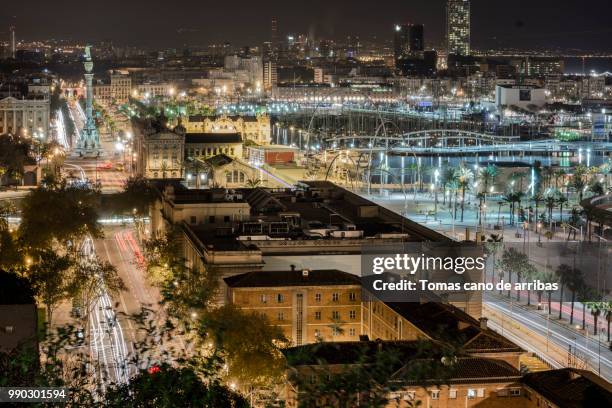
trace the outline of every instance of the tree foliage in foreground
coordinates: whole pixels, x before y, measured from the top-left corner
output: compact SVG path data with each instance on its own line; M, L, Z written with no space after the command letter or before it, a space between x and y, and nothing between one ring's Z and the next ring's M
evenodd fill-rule
M280 326L271 325L267 318L257 314L246 312L232 305L227 305L212 310L206 313L199 323L200 334L202 339L210 337L216 347L221 350L228 367L228 377L243 386L258 387L266 386L281 379L285 369L285 361L280 349L289 345Z
M5 135L0 135L0 177L4 175L12 179L19 179L23 174L24 170L24 166L35 164L35 159L31 156L32 146L31 140L17 135L3 134Z
M355 406L377 408L386 407L393 403L400 404L400 400L393 398L393 393L401 389L407 383L417 384L430 383L444 384L455 374L456 356L461 350L452 344L442 346L429 341L414 342L412 350L407 351L398 343L393 343L374 345L366 343L356 344L349 350L352 357L351 363L338 364L333 361L326 361L325 355L335 360L337 354L346 353L341 344L327 343L323 342L302 348L287 355L288 365L295 368L289 379L299 390L299 407L329 406L342 408ZM318 350L324 351L319 355Z
M194 369L187 367L178 368L166 364L159 366L155 366L147 370L141 370L139 374L131 380L129 384L112 387L105 394L105 406L112 407L154 407L159 408L188 407L206 407L215 408L219 407L236 408L249 407L247 401L240 395L215 381L204 383Z
M22 221L19 228L19 235L24 247L33 250L51 248L54 243L60 243L67 247L69 243L74 243L87 234L97 237L102 236L101 228L98 222L98 213L97 208L99 200L100 192L85 186L69 185L64 182L57 186L52 188L39 187L28 194L24 199L22 205Z
M250 406L244 398L222 383L223 365L217 353L203 353L201 348L195 348L188 342L183 349L172 343L176 334L174 326L167 321L155 322L157 315L149 310L144 310L139 315L126 317L133 322L137 332L144 334L134 345L134 350L128 357L129 367L134 371L129 384L108 383L105 388L91 381L98 378L92 372L96 365L87 345L78 348L77 332L73 326L60 327L56 330L48 333L41 343L40 352L31 347L18 348L10 352L0 352L0 386L41 387L67 387L69 397L66 403L46 403L44 407L90 407L94 408L155 407L163 408L178 407L200 407L207 408L228 407L245 408ZM42 404L32 404L33 407L42 407Z

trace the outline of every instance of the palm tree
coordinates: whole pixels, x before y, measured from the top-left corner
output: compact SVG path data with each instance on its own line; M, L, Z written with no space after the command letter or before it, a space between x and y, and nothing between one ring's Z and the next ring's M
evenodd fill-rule
M550 187L552 178L554 174L554 171L551 166L545 166L542 172L544 177L544 183L545 187Z
M585 330L586 324L586 311L588 307L588 303L592 303L595 299L599 300L598 295L594 290L585 284L583 281L578 291L578 296L579 302L581 302L583 306L582 309L582 329Z
M502 197L502 201L507 203L508 204L509 216L509 220L511 226L514 222L513 218L514 212L514 193L512 192L506 192Z
M521 201L524 194L521 192L516 192L512 191L508 192L502 197L503 201L507 202L509 205L510 221L511 226L514 224L516 204Z
M524 266L523 275L526 279L527 280L534 280L538 278L538 274L539 274L538 270L531 264L527 262L522 266ZM531 290L527 290L527 305L531 305Z
M479 202L479 213L478 215L479 225L482 225L482 220L483 210L485 207L486 195L487 194L483 192L479 192L476 196L478 198Z
M532 196L530 200L534 202L534 214L535 230L537 233L538 229L537 225L538 219L538 213L539 203L543 201L544 199L543 195L538 191L536 190Z
M573 324L574 310L575 303L576 299L576 295L581 289L584 284L582 272L578 269L572 267L572 272L569 278L566 282L566 286L572 292L571 302L570 325Z
M557 276L552 271L547 270L542 272L538 272L537 277L540 281L545 282L553 283L557 280ZM547 292L548 314L551 315L551 310L552 300L551 298L553 290L549 290L545 292ZM538 293L538 302L541 302L541 297L542 293L540 290Z
M522 273L523 265L524 263L528 262L527 256L523 253L514 248L509 248L503 252L502 257L500 261L500 268L502 273L508 273L508 282L512 284L512 275L514 272L517 276L517 282L520 282L520 277L518 276ZM511 292L510 289L507 294L507 297L510 298Z
M590 242L592 239L592 223L596 217L597 215L596 211L589 207L585 207L582 211L582 215L586 218L586 224L588 240Z
M548 210L549 224L549 228L552 229L553 217L553 210L557 203L557 198L554 194L549 194L544 198L545 206Z
M560 285L559 310L559 319L563 318L562 317L562 308L564 288L567 282L571 279L571 275L573 274L573 268L565 264L560 264L555 271L556 276L557 274L558 281Z
M606 302L596 301L591 301L589 302L585 302L584 309L588 308L594 320L593 333L595 337L597 334L598 320L603 311L605 313Z
M579 201L581 202L583 198L584 189L587 185L586 177L587 171L586 167L582 165L578 165L575 169L570 181L570 184L575 188L579 195Z
M462 166L459 172L459 186L461 190L461 222L465 221L464 220L464 216L465 196L466 190L469 190L470 182L474 174L468 169Z
M453 218L455 221L457 217L458 201L458 194L460 187L460 182L458 176L457 178L453 180L449 186L449 189L451 193L454 197L453 214Z
M454 168L448 167L447 166L442 174L441 183L443 187L444 191L443 204L447 205L446 204L446 196L450 185L451 185L457 180L458 176L457 172Z
M563 208L564 204L568 202L567 198L563 195L559 193L557 197L557 203L559 206L559 216L560 222L563 222Z
M510 176L511 183L512 182L516 182L518 179L519 183L519 191L523 192L523 182L526 176L526 173L524 172L513 172Z
M494 165L490 164L480 170L479 177L479 181L483 184L483 188L485 195L484 201L486 204L486 194L489 190L489 186L491 186L494 184L498 174L497 167Z
M603 306L604 317L605 317L607 324L607 341L610 342L611 338L610 328L612 321L612 302L608 301Z
M487 241L485 245L485 251L493 256L492 281L494 284L495 280L496 257L497 252L499 248L501 248L503 240L503 235L499 234L491 234Z

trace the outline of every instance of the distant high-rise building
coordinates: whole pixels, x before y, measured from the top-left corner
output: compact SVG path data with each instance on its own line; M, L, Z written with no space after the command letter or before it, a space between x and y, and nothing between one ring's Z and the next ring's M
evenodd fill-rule
M446 23L447 49L448 54L466 56L470 55L470 0L448 0L447 5Z
M277 21L276 17L272 17L271 22L271 51L273 55L276 55L278 51L277 22Z
M333 45L333 41L329 40L322 39L319 44L319 53L321 57L326 57L324 58L332 57L334 56Z
M277 64L275 61L270 60L263 63L263 84L265 89L268 90L276 86L278 81Z
M408 24L395 25L394 42L394 57L396 62L401 58L408 56L410 52L410 30L411 26Z
M421 24L414 24L410 25L409 32L409 49L411 53L420 52L424 51L424 26Z
M15 28L16 27L12 26L10 28L10 35L11 53L11 57L14 59L16 55L16 45Z

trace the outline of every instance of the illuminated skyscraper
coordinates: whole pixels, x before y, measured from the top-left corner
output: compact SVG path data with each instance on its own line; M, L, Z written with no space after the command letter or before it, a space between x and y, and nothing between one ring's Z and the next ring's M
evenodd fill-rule
M466 56L470 55L470 0L448 0L447 5L447 50L448 54Z
M404 24L395 26L394 41L394 53L395 61L397 61L401 58L408 56L410 52L410 24Z

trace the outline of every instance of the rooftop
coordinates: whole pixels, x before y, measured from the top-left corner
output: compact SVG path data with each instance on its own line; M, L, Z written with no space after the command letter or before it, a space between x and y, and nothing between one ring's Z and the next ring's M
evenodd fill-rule
M338 270L310 270L306 271L298 270L291 270L289 271L266 271L250 272L232 276L224 279L227 285L234 288L257 287L299 286L309 286L313 285L318 286L353 285L361 285L360 277Z
M187 133L185 136L185 144L208 143L242 143L242 138L240 133Z
M227 190L222 188L206 189L188 189L179 182L180 181L160 181L155 185L162 193L166 199L173 204L201 204L224 203L235 202L246 203L241 194L234 194Z
M460 343L465 350L472 353L501 352L521 352L522 349L510 341L490 329L481 327L480 322L458 308L442 302L427 302L423 303L413 302L385 302L385 304L428 335L433 338L442 338Z
M483 382L500 380L507 381L520 378L520 372L505 361L489 358L465 356L458 356L449 363L444 360L445 352L440 344L430 341L368 341L353 342L328 342L316 343L289 348L283 351L289 365L294 367L301 366L326 365L374 364L384 352L385 363L394 365L393 369L397 370L392 377L391 381L400 381L409 383L445 381L454 382ZM437 363L439 370L435 369L436 364L431 364L432 370L425 374L421 368L417 369L427 376L420 381L415 379L414 372L412 365L428 360Z
M202 122L206 120L214 121L224 116L223 115L191 115L187 118L189 122ZM231 115L226 117L231 120L234 121L241 119L245 122L256 122L258 117L251 115Z
M612 406L612 385L600 377L589 371L572 368L565 368L561 369L530 373L524 376L523 382L538 393L557 406L566 408L597 407Z

